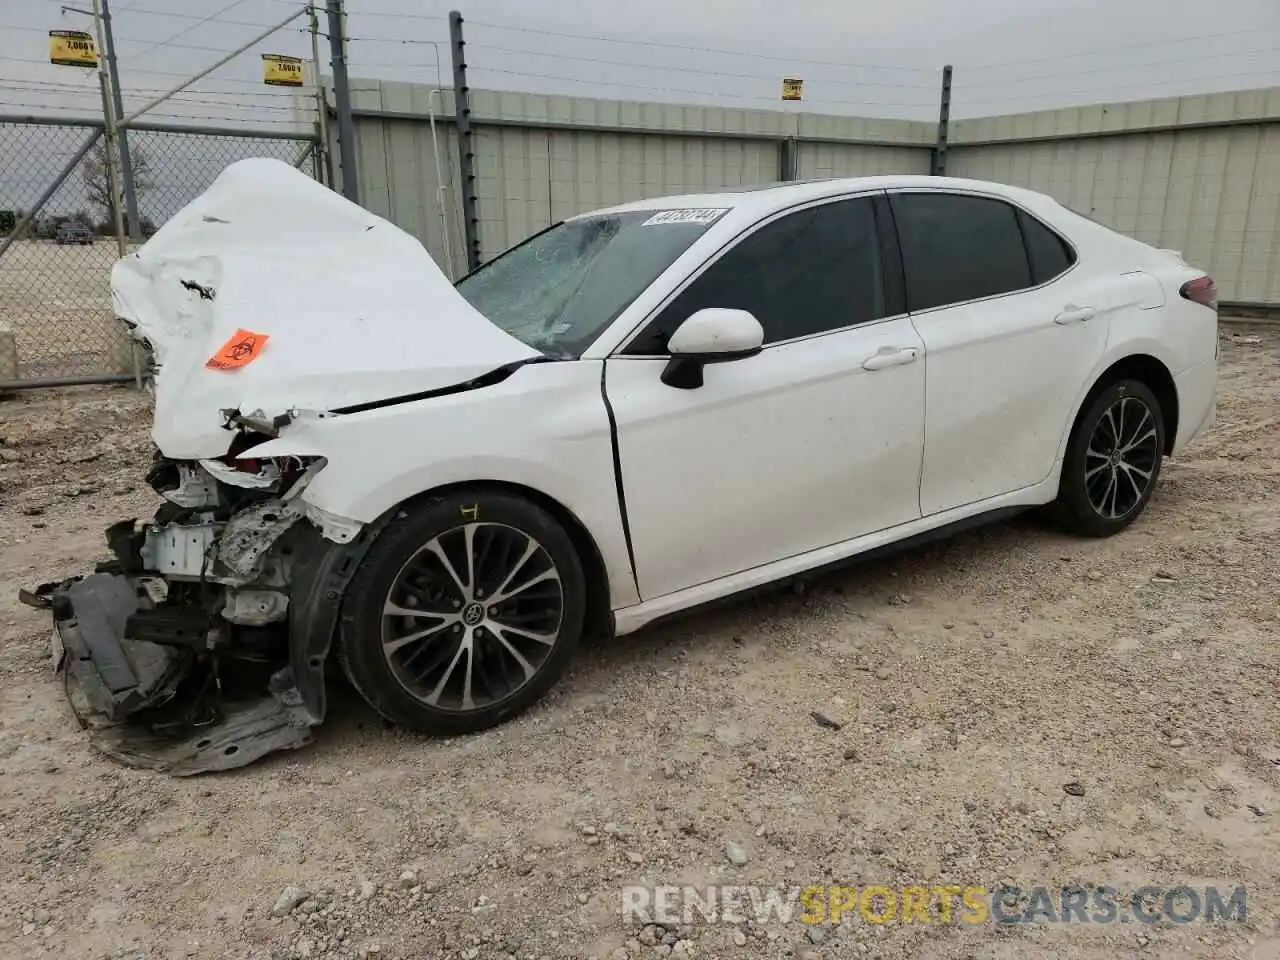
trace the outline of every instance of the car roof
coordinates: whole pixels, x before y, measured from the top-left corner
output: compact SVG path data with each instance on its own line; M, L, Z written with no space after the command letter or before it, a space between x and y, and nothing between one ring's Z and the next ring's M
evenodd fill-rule
M1027 201L1045 201L1045 195L1003 184L972 179L916 175L888 175L850 178L815 179L745 186L722 192L677 195L634 201L592 211L582 216L669 209L726 208L756 216L763 216L799 203L861 191L920 188L976 191Z

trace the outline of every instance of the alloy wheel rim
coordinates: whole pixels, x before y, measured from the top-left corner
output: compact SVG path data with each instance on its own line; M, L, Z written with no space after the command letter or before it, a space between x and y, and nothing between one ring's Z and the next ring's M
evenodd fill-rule
M475 522L457 526L430 539L403 564L386 596L381 615L381 649L394 676L407 693L434 709L455 712L473 712L507 699L529 683L550 656L558 638L564 612L564 590L559 570L544 546L526 532L504 524Z
M1159 452L1159 440L1155 416L1150 407L1141 399L1124 395L1112 403L1098 420L1086 450L1084 479L1086 494L1091 506L1100 517L1109 520L1121 520L1138 507L1150 486L1156 468Z

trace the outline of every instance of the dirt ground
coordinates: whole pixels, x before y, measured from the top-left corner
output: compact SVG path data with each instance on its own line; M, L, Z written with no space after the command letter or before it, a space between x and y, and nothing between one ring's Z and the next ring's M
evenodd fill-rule
M18 605L17 587L80 572L105 552L100 529L117 518L148 515L154 503L140 476L149 452L147 398L123 387L26 394L0 403L0 957L68 958L517 957L1082 958L1280 958L1280 648L1280 328L1224 327L1218 427L1167 469L1147 514L1124 535L1103 542L1068 539L1027 518L584 651L552 696L520 719L484 735L439 742L387 728L347 692L312 747L229 774L183 780L121 768L91 752L50 671L48 617ZM1247 922L1139 925L872 924L857 918L838 926L696 923L671 930L623 924L621 884L1000 884L1105 883L1129 892L1142 884L1247 887ZM295 909L272 910L290 885L308 894Z

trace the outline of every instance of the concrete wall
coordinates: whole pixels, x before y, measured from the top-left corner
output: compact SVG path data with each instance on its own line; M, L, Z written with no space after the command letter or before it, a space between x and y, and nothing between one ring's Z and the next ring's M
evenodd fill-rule
M954 122L947 168L948 174L1015 184L1047 193L1065 205L1119 231L1156 246L1181 250L1187 260L1213 274L1225 301L1280 305L1280 90L1273 89L1120 104L1101 105L1024 115Z
M1077 211L1153 245L1177 249L1213 274L1226 301L1280 305L1280 92L1279 88L956 121L951 125L947 174L1017 184L1046 192ZM472 91L481 254L487 259L561 218L619 202L678 193L713 191L779 181L789 142L797 178L928 172L937 128L928 123L798 113L611 101L493 91ZM458 165L451 91L435 97L422 85L353 80L353 105L357 115L357 155L363 204L418 236L442 265L447 259L440 209L445 203L453 276L462 274L465 260L457 191ZM437 143L447 191L440 192L427 117L433 106L437 115Z
M928 171L934 125L914 122L547 96L496 91L471 92L481 255L489 259L535 232L566 217L619 202L680 193L709 192L779 181L782 175L782 143L790 138L796 142L796 176L813 177ZM446 183L458 184L458 161L451 91L432 97L430 88L415 84L352 80L352 100L357 119L357 158L362 204L418 236L442 265L447 261L428 117L434 107L441 168ZM461 274L465 258L457 190L446 195L453 275Z

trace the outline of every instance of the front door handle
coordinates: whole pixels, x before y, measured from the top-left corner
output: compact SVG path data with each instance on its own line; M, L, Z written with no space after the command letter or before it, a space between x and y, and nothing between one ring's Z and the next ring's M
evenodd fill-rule
M1070 303L1064 310L1055 317L1055 323L1062 325L1086 321L1094 317L1097 314L1095 308L1089 307L1078 307Z
M885 347L862 363L863 370L874 371L913 362L918 359L919 351L915 348L903 348Z

